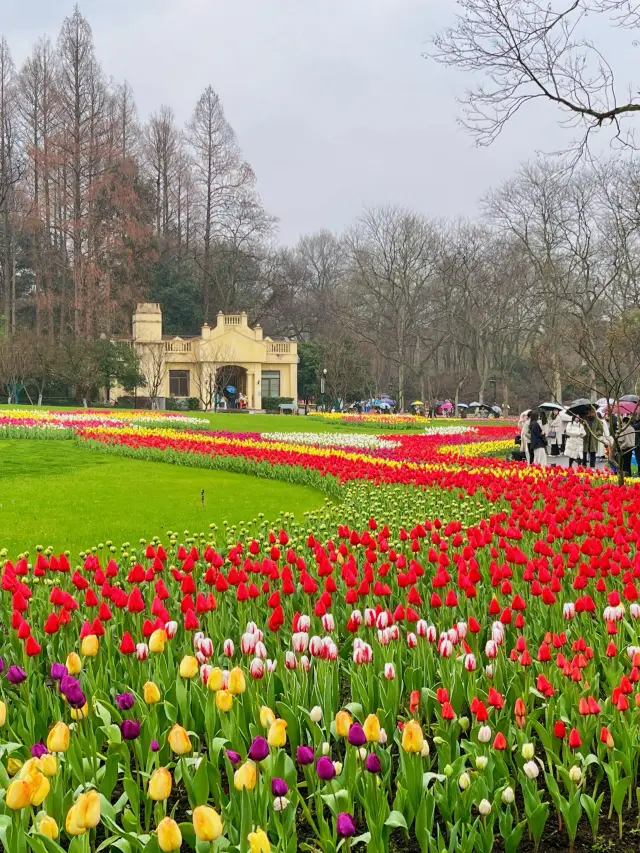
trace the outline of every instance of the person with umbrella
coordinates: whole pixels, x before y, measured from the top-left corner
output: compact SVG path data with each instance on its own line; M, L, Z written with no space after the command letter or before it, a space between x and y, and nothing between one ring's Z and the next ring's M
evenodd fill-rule
M625 415L622 420L621 429L617 437L620 450L622 466L625 476L630 477L631 473L632 454L635 448L636 440L636 433L631 419L631 415Z
M566 439L565 452L569 460L568 467L571 468L574 462L579 465L582 460L584 447L584 440L586 436L586 430L580 419L577 415L573 415L572 419L566 426Z
M530 415L530 433L531 435L530 448L533 453L533 457L532 464L539 465L543 467L547 465L547 454L546 450L547 444L547 440L543 432L542 426L539 421L538 413L534 411Z
M521 413L518 423L518 426L520 430L520 451L525 454L525 458L531 465L533 462L533 455L530 446L531 437L530 426L530 418L531 410L528 409Z
M560 455L564 437L565 422L560 415L560 409L552 409L548 430L548 437L550 444L552 457Z

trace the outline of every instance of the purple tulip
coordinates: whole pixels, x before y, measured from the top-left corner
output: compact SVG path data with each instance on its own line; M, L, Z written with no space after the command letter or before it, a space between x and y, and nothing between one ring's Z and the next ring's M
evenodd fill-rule
M0 673L1 675L4 670L4 661L2 657L0 657Z
M160 746L159 742L155 739L154 738L151 742L150 747L151 751L155 753L159 751L160 750Z
M382 768L381 762L379 756L375 753L371 753L367 755L365 763L365 767L367 771L371 773L376 774L380 773Z
M267 740L263 737L259 736L253 740L248 752L248 757L255 761L263 761L269 754L269 748Z
M139 721L126 719L120 723L120 728L122 735L125 740L135 740L140 735L141 725Z
M345 812L338 814L336 826L338 835L344 838L353 836L356 831L355 821L352 815Z
M334 778L336 774L335 768L332 761L327 756L322 756L316 763L316 771L319 778L325 781L328 781Z
M60 681L60 692L65 696L67 695L67 691L76 687L80 687L79 681L72 676L67 674L63 675Z
M30 751L32 756L36 758L40 758L44 755L48 754L50 752L43 741L36 743L32 746Z
M79 684L77 683L69 686L65 694L66 699L70 706L77 709L83 707L86 703L86 697Z
M56 681L60 681L66 676L68 676L68 671L67 667L63 664L59 663L53 663L51 666L50 675L52 680Z
M303 766L313 763L314 759L314 752L313 748L308 746L302 745L297 748L296 757L298 763Z
M16 665L9 666L7 673L7 678L10 683L15 684L19 684L25 681L27 677L26 672L20 667Z
M229 760L232 765L236 765L240 763L241 759L241 755L237 752L233 750L227 749L226 754Z
M272 793L274 797L283 797L287 795L289 789L287 784L285 780L279 777L274 777L271 783L271 787Z
M120 710L126 711L132 709L135 703L135 698L133 694L129 692L126 692L122 694L116 694L115 698Z
M359 722L353 722L349 729L348 736L348 740L350 744L356 747L359 747L365 744L367 739L362 726Z

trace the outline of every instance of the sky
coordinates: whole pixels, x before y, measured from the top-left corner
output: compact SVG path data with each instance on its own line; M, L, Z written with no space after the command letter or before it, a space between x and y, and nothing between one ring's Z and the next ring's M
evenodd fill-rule
M97 56L108 76L131 84L142 121L163 103L172 107L180 124L187 120L201 92L210 83L220 96L245 156L257 175L258 189L268 210L279 219L280 241L293 245L302 234L325 228L338 232L353 222L367 205L394 204L436 218L474 217L480 196L511 176L521 162L567 143L567 132L558 128L553 107L545 105L522 112L492 147L477 148L471 135L455 121L461 110L456 99L472 81L455 70L444 68L423 57L432 34L454 20L456 0L81 0L80 8L92 26ZM0 24L18 66L29 53L35 40L45 33L55 41L63 19L73 11L73 0L0 0Z

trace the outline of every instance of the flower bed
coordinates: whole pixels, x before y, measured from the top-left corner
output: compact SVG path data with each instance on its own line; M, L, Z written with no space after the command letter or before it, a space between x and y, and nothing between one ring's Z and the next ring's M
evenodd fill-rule
M176 413L147 411L92 410L88 409L63 411L59 410L27 409L0 409L0 429L20 428L33 430L40 429L72 429L80 427L119 426L127 425L169 429L205 429L208 423L199 417L190 417Z
M569 842L607 822L603 795L624 832L629 796L637 784L640 731L635 721L640 700L638 511L640 487L581 480L575 473L523 480L513 468L500 495L483 492L471 502L454 492L351 484L345 505L275 528L263 519L205 536L172 536L117 549L108 542L77 560L48 550L5 561L0 598L3 625L0 721L0 836L6 849L15 850L201 850L221 838L214 850L299 850L304 842L324 852L361 841L372 851L412 849L435 853L439 838L458 849L490 851L498 839L511 851L530 836L535 846L558 819Z

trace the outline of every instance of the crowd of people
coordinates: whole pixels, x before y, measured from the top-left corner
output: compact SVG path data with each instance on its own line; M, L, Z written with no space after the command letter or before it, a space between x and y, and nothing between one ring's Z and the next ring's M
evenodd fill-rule
M610 421L605 417L601 417L594 409L588 410L583 415L573 414L555 409L548 414L543 410L528 410L521 415L519 422L521 452L529 463L542 466L549 464L549 457L567 456L569 468L575 464L595 468L598 460L608 460L612 465L620 464L626 475L631 475L633 454L636 450L636 460L640 460L640 410L634 419L630 414L619 418L613 413Z

